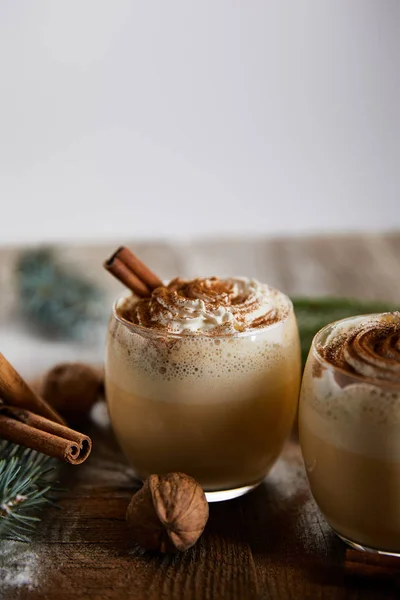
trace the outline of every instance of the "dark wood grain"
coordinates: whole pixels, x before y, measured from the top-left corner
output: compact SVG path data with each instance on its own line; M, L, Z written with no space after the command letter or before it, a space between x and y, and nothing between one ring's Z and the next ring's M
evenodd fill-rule
M25 580L27 556L25 546L14 545L8 554L3 552L0 564L0 598L4 600L69 599L81 600L170 599L197 600L228 599L319 600L393 599L400 597L397 578L384 569L375 573L354 561L346 561L346 547L332 532L318 510L310 494L296 437L288 442L279 461L264 483L249 495L233 501L211 505L209 522L203 535L195 546L184 554L173 556L161 556L143 551L130 541L125 522L125 510L137 485L109 430L92 426L90 431L94 444L91 459L79 468L63 466L59 474L61 484L68 489L59 498L60 510L50 507L45 513L34 542L29 547L29 555L34 554L34 564ZM400 235L276 240L237 243L230 242L169 248L162 244L150 248L131 246L162 277L172 276L178 271L185 275L215 273L247 273L267 280L291 294L331 294L396 300L400 299L400 280L398 276L398 261L400 253ZM90 253L91 264L99 264L110 248L104 248Z
M143 551L130 541L125 524L125 512L131 496L137 487L110 433L92 429L94 448L90 463L78 469L63 467L60 477L68 489L59 500L60 511L51 507L45 515L32 546L38 557L35 585L4 589L2 598L14 600L52 598L81 600L87 598L113 600L129 598L146 599L173 598L209 600L214 598L245 599L324 598L328 599L395 598L398 589L396 580L368 577L353 570L347 574L345 566L346 548L325 523L310 495L296 438L289 441L280 460L265 482L248 496L228 502L211 505L210 519L204 534L195 547L181 555L165 556Z

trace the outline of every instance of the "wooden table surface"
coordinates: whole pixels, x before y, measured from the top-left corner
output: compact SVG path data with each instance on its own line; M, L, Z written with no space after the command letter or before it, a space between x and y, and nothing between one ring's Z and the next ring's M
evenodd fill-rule
M295 433L289 441L279 461L263 484L247 496L227 502L211 505L209 522L203 535L194 547L182 555L164 556L144 552L130 541L124 520L127 505L135 489L131 474L107 425L90 424L95 449L87 463L79 467L61 466L60 481L67 490L60 497L58 504L61 510L50 508L43 513L43 520L32 543L0 542L0 596L1 600L45 599L74 600L177 599L325 599L400 598L399 581L376 574L362 575L347 567L344 560L346 547L332 532L319 512L310 494ZM400 301L399 257L400 253L400 235L392 235L246 242L224 242L174 246L164 244L133 246L161 276L205 274L245 273L270 282L290 294L333 294ZM24 337L12 336L12 322L18 330L18 318L13 308L12 291L1 298L4 339L2 350L27 375L55 357L98 358L100 350L38 345L37 361L18 350ZM0 252L0 283L9 280L8 270L16 254L14 250ZM87 251L86 256L95 274L99 260L109 252L109 247ZM79 256L79 249L70 249L69 257ZM32 339L26 339L27 348L34 348ZM109 290L114 294L118 286Z

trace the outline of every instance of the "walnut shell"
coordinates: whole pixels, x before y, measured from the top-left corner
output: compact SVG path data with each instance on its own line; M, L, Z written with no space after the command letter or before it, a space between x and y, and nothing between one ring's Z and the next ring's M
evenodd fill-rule
M73 422L80 421L88 416L89 411L93 405L99 398L103 392L103 375L102 370L82 363L61 363L51 368L44 377L39 391L44 399L67 419Z
M163 476L150 475L140 490L132 498L127 510L126 519L133 538L146 550L158 550L164 553L184 551L194 545L202 533L208 519L209 512L208 505L203 489L192 477L182 473L171 473Z

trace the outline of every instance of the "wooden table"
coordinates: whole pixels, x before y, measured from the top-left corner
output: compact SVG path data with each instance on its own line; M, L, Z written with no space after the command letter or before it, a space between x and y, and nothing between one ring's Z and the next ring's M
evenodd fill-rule
M61 510L50 508L45 512L34 542L29 545L7 542L0 543L0 598L4 600L43 599L94 599L114 600L137 599L291 599L322 599L399 598L400 590L395 577L381 577L380 573L363 575L346 566L344 560L346 547L332 532L320 514L310 494L295 433L287 444L280 460L262 485L244 498L211 505L209 522L203 535L194 547L182 555L168 556L146 553L130 542L125 523L125 510L134 490L131 474L108 428L91 425L90 432L94 441L94 451L88 462L80 467L62 466L60 475L61 483L69 490L62 494L58 503ZM165 278L179 272L185 276L196 273L247 273L269 281L290 294L335 294L400 301L400 282L398 267L400 235L288 240L246 242L241 245L231 242L180 247L160 245L136 247L147 262ZM12 263L14 251L0 254L0 279L7 280L7 266ZM10 344L1 351L15 354L14 361L27 374L32 368L31 361L18 361L18 349ZM91 249L88 258L96 273L98 262L111 248ZM10 327L11 317L7 317L6 305L15 317L10 297L3 299L4 327ZM41 367L49 358L44 349L39 362ZM69 255L73 257L78 250L72 249ZM93 352L93 358L98 357L97 347Z

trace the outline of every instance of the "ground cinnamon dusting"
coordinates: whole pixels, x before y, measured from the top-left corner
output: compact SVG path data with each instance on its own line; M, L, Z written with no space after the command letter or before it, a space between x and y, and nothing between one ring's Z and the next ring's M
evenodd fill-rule
M344 368L349 370L350 372L354 372L354 370L349 364L348 366L343 356L343 349L345 345L349 342L352 336L345 333L338 336L325 345L319 344L317 348L321 356L330 363L340 368Z
M348 331L332 337L327 343L318 345L317 349L319 353L326 361L339 368L353 374L396 382L400 380L400 313L388 313L378 317L368 318L362 323Z
M229 326L231 332L262 328L280 320L286 315L282 307L276 308L274 292L264 285L256 283L260 287L255 289L245 285L241 279L229 279L225 280L215 277L186 280L179 278L174 279L166 286L156 288L148 298L129 298L119 307L118 312L125 320L144 327L164 331L174 331L174 325L178 321L188 322L192 319L201 319L204 314L210 319L214 319L212 327L207 329L207 335L225 335ZM221 311L229 314L229 320L221 319ZM260 312L264 307L266 311L260 317ZM190 329L191 333L198 330Z

